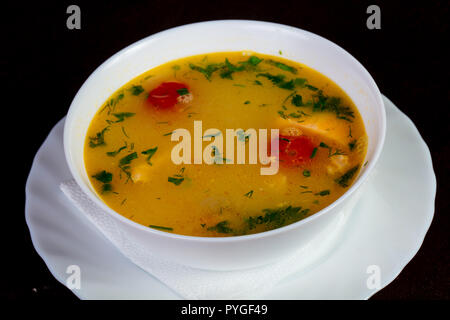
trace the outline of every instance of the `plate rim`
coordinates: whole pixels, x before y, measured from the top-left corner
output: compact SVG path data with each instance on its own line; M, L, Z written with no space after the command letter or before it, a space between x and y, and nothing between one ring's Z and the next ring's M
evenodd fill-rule
M416 142L420 145L424 155L426 156L429 165L430 177L431 198L427 206L429 210L424 214L426 217L426 222L417 233L414 243L408 253L396 265L392 267L388 277L384 276L385 281L382 282L379 289L373 290L367 294L362 294L359 299L366 300L392 283L406 266L415 256L423 245L424 240L433 220L435 212L435 203L437 186L437 182L430 150L428 146L413 121L386 96L382 94L383 100L401 114L405 119L405 123L414 134L418 138ZM25 220L30 234L30 238L34 248L45 264L47 268L56 280L66 287L65 282L59 272L54 269L47 256L44 248L39 242L38 237L31 221L30 202L28 194L30 193L29 187L31 174L36 166L38 161L38 156L57 126L64 122L66 117L64 117L53 126L36 153L29 171L25 186ZM82 290L70 290L77 298L82 299L91 299L82 295ZM175 292L174 293L180 298L180 296Z

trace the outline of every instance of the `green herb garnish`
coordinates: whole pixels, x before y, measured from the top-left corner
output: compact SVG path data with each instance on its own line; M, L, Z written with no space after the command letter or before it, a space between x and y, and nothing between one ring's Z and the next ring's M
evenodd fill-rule
M113 116L117 118L117 120L115 121L108 120L106 121L110 124L115 123L122 122L127 118L131 117L135 115L135 113L127 112L124 112L120 113L112 113Z
M115 151L107 152L106 154L111 157L113 157L120 153L123 150L127 148L127 144L125 141L125 145L121 147Z
M137 152L134 152L120 159L119 164L119 166L122 166L130 164L132 160L133 160L139 157L138 156Z
M125 137L129 138L128 134L126 132L124 127L122 125L121 129L123 133L125 136Z
M189 92L187 88L182 88L177 90L176 90L179 95L181 96L189 94Z
M269 73L259 73L255 76L258 77L264 77L271 81L272 83L280 88L288 90L293 90L296 86L301 87L303 87L305 82L306 82L306 79L301 78L297 78L289 80L285 80L285 75L280 74L278 75L273 75Z
M350 151L353 151L355 149L357 140L356 139L352 141L348 144Z
M310 158L310 159L314 158L317 152L318 148L316 147L315 147L312 152Z
M251 198L253 194L253 190L250 191L243 195L249 198Z
M132 95L137 96L141 94L143 91L144 93L144 88L140 85L134 85L129 89Z
M291 102L294 106L299 107L304 105L303 103L302 96L297 94L293 97L292 98Z
M339 184L342 187L347 187L349 186L349 182L354 176L358 170L359 169L359 165L356 166L350 169L344 174L340 177L335 180L335 182Z
M282 70L290 72L294 74L298 73L297 72L297 69L293 67L287 65L283 63L269 59L270 60L265 60L265 64L266 63L270 64Z
M162 230L173 231L173 228L169 227L159 226L153 225L149 225L150 228L158 229Z
M182 177L168 177L168 182L172 183L177 186L181 184L184 180L184 178Z
M112 191L112 185L110 183L106 183L102 185L102 193L103 193L107 192Z
M106 104L104 108L100 111L100 113L104 111L107 107L108 109L108 114L109 114L116 109L115 108L119 101L123 99L124 98L124 94L125 93L121 92L115 98L111 98Z
M214 72L218 70L222 67L222 64L210 64L205 67L205 68L198 66L195 65L191 63L190 62L189 66L192 70L197 71L203 74L208 81L211 81L211 77Z
M99 146L106 145L104 138L105 131L106 132L109 128L109 126L107 126L101 131L97 133L95 137L89 137L90 143L89 141L89 145L91 148L95 148Z
M156 152L158 148L159 147L154 147L156 148L151 148L147 150L141 152L141 154L147 155L147 159L146 159L148 164L151 165L152 165L151 161L150 161L152 157Z
M234 231L229 227L229 225L228 221L225 220L218 223L214 226L210 227L207 228L208 231L215 231L219 233L230 233Z
M302 207L296 207L288 206L283 208L269 209L264 209L263 211L264 215L254 217L250 217L246 219L247 226L250 230L254 229L258 225L265 224L267 230L275 229L296 221L305 217L308 213L309 209L302 209Z
M335 113L338 119L342 119L347 121L352 122L352 118L354 118L354 114L353 110L349 107L341 105L341 99L337 97L330 97L323 95L322 91L319 91L318 94L313 96L313 112L330 112Z
M112 177L113 177L112 173L108 172L104 170L92 176L94 178L99 181L103 183L108 183L112 181Z
M316 195L325 196L330 194L330 190L323 190L317 193L314 194Z
M316 91L319 89L311 85L307 84L305 84L305 87L311 90L312 91Z
M306 177L310 177L311 175L311 174L310 170L305 170L307 169L303 170L303 176Z

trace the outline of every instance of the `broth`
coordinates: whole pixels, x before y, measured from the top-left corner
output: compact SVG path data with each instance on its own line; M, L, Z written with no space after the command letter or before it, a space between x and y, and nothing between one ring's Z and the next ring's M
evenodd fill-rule
M278 57L250 52L223 52L188 57L166 63L142 74L119 89L103 104L93 119L87 133L84 152L85 165L92 184L100 198L116 212L142 225L160 230L184 235L216 237L250 234L278 228L305 218L324 208L341 196L352 183L363 165L367 147L367 137L362 119L356 107L346 93L327 77L302 64ZM171 134L179 128L185 128L193 135L194 121L202 121L203 130L215 127L223 136L227 129L248 128L279 129L279 137L269 136L279 140L279 171L272 175L261 175L259 164L229 164L225 150L214 150L213 155L223 160L210 164L174 164L171 157L172 150L178 142L171 140ZM244 133L236 139L248 145L251 138ZM211 141L203 141L202 151ZM218 137L211 134L210 139L214 141Z

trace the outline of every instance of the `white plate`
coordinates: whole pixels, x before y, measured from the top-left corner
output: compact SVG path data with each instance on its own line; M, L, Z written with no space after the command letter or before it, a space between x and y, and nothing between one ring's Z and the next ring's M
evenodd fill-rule
M436 182L429 150L412 122L384 96L387 115L387 132L385 146L376 169L365 187L365 192L355 208L334 248L312 265L286 278L263 298L272 299L366 299L395 279L395 278L418 251L433 218ZM66 164L63 151L63 119L53 129L35 157L26 187L26 219L34 246L56 279L64 284L69 276L66 272L68 265L78 265L81 270L81 288L72 290L81 299L179 299L178 295L127 259L90 223L84 215L71 205L59 189L61 182L72 178ZM368 266L373 266L380 271L380 288L368 288L367 281L373 270Z

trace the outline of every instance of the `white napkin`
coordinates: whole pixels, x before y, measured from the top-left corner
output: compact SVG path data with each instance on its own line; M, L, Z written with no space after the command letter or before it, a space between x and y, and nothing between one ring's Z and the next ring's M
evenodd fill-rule
M64 193L120 251L124 255L141 268L158 279L182 297L186 299L255 299L263 296L284 278L296 271L303 269L318 257L327 251L325 242L319 249L316 245L313 249L306 248L286 258L266 266L250 269L235 271L211 271L197 269L162 259L149 253L137 243L132 243L116 225L115 221L102 209L95 204L81 189L75 181L71 180L61 184L60 188Z

